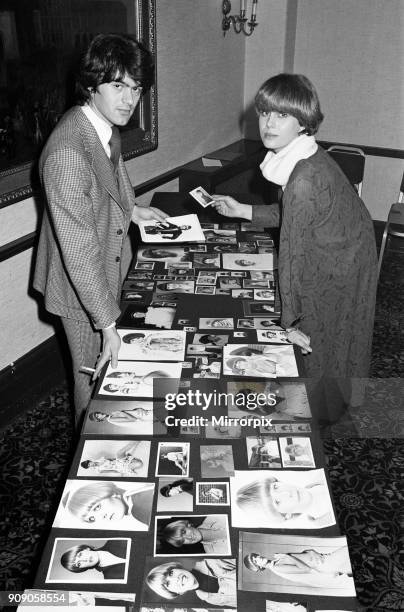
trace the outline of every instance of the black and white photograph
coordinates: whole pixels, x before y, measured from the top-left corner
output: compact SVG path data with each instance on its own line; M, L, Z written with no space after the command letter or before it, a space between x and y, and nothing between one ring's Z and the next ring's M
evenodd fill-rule
M257 469L280 468L282 467L279 448L276 436L260 435L262 436L247 436L245 440L246 444L248 460L248 469Z
M170 604L181 610L185 606L198 609L209 609L226 608L237 609L237 571L236 558L209 558L198 560L187 557L174 557L169 561L158 558L147 557L143 585L142 601L144 605L150 606L170 601Z
M124 435L153 435L154 428L161 433L165 433L166 429L160 422L154 407L154 402L149 400L116 400L112 401L99 399L95 399L90 402L89 408L85 416L83 431L86 435L116 435L120 436Z
M239 554L239 586L240 590L313 595L335 597L355 597L355 589L347 542L345 536L330 538L245 532L241 532Z
M136 594L135 605L118 604L122 612L268 612L269 606L314 612L397 611L404 599L397 568L401 568L397 518L401 509L404 312L404 126L404 0L7 0L0 2L0 307L0 525L0 593L24 593L29 586L89 593L76 604L112 608L93 592ZM208 561L238 557L239 529L280 535L347 536L359 601L316 593L240 590L230 603L223 600L222 577L212 577ZM165 599L144 585L147 557L156 553L155 517L228 514L231 551L185 558L186 562L206 561L205 574L189 564L193 588ZM67 537L131 538L126 583L44 583L54 539ZM242 524L244 513L231 498L230 478L243 486L272 476L282 483L266 490L286 490L282 478L291 478L289 496L308 500L320 484L304 481L323 468L336 522L316 528L311 513L284 511L277 527L232 526L232 517ZM103 483L129 522L131 488L155 484L150 520L144 531L76 527L72 503L93 483ZM183 556L176 548L171 555L150 560L146 570ZM225 397L227 389L236 390L237 400ZM57 508L61 525L52 527ZM160 457L159 444L170 445ZM110 553L100 555L101 568Z
M164 244L155 246L141 247L138 249L137 258L139 262L148 262L152 261L154 262L175 263L178 265L184 262L191 262L190 254L186 253L183 247L172 246Z
M221 482L217 480L213 481L196 482L196 505L223 506L230 506L230 491L228 482Z
M254 297L253 294L253 290L241 289L232 289L231 292L231 296L234 298L247 299L251 299Z
M231 548L228 519L227 514L212 514L204 515L200 514L182 515L163 515L155 517L155 529L154 556L172 556L177 555L188 556L231 555Z
M133 531L148 531L150 522L155 486L154 482L143 482L103 480L68 480L62 494L62 499L57 510L53 524L54 527L73 529L93 529Z
M257 338L258 342L261 342L277 344L291 344L287 337L287 333L283 328L277 329L275 325L273 329L263 330L257 330Z
M213 276L202 275L200 274L197 279L196 284L199 285L206 285L215 286L216 284L216 274Z
M155 302L148 304L141 303L128 306L119 319L119 327L127 327L137 329L171 329L176 311L176 306L172 303Z
M213 199L212 198L209 194L203 187L199 186L189 192L192 197L204 208L208 207L209 206L213 203Z
M196 269L216 269L220 268L220 254L214 253L193 253L192 256L193 267Z
M167 217L162 221L150 220L152 221L142 221L138 224L142 241L146 243L165 243L194 242L204 242L205 238L200 225L198 217L194 214L190 214L173 217Z
M177 478L172 476L170 477L160 477L158 481L157 490L157 512L187 512L191 513L193 509L194 497L194 482L192 478Z
M128 538L93 538L55 538L45 582L50 583L78 583L91 584L95 583L106 584L124 584L128 582L129 560L132 541Z
M285 437L279 437L279 442L281 453L282 463L284 468L291 468L295 469L300 468L316 468L312 448L310 437L291 436Z
M214 286L202 285L197 285L195 289L195 294L206 295L215 295L216 289Z
M254 289L254 300L257 301L274 301L275 299L275 291L271 289Z
M276 529L295 529L314 530L332 526L336 523L326 477L323 469L319 469L303 471L275 470L268 469L263 471L235 471L235 475L230 478L232 521L232 527L258 527Z
M156 468L156 476L170 476L174 475L189 476L190 442L159 442L158 446Z
M273 302L263 301L244 301L243 304L244 315L247 317L260 317L267 316L270 314L276 313L275 307Z
M82 477L94 477L129 478L136 477L143 478L147 477L150 455L150 450L151 442L148 440L127 440L105 439L96 439L94 440L85 440L78 466L77 472L77 476Z
M223 374L228 375L232 375L270 378L287 377L297 377L298 373L295 356L292 346L285 346L242 344L228 344L223 349Z
M234 464L233 449L231 445L201 445L200 450L201 474L203 478L222 478L232 476L234 475Z
M204 329L234 329L234 319L230 317L226 317L210 318L203 317L199 319L199 328Z
M232 254L228 253L223 253L223 268L229 270L271 270L273 267L273 258L271 254L250 254L236 253Z
M223 346L227 343L229 339L229 335L225 334L204 334L198 333L194 335L192 340L192 344L200 344L218 346Z
M158 386L158 381L162 379L174 379L173 384L173 390L181 375L181 365L178 363L156 362L124 361L118 361L116 370L110 365L101 381L98 395L112 397L144 397L149 398L156 397L159 392ZM164 392L169 390L164 385Z
M194 280L167 280L165 281L160 281L156 282L156 295L161 294L166 295L178 293L194 293Z
M117 331L121 339L121 343L118 358L121 360L139 360L152 361L157 359L161 361L183 361L185 350L186 333L180 330L160 331L136 330L138 329L125 330L117 328Z

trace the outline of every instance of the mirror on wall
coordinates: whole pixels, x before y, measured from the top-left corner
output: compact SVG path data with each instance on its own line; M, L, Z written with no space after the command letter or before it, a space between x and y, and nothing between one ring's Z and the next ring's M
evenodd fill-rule
M0 11L0 208L30 196L38 185L35 169L37 159L45 141L61 116L74 102L74 73L81 54L95 35L99 33L120 32L132 33L156 55L155 0L71 0L64 2L57 0L14 0L2 4ZM157 148L157 82L142 98L130 122L122 132L122 150L125 161Z

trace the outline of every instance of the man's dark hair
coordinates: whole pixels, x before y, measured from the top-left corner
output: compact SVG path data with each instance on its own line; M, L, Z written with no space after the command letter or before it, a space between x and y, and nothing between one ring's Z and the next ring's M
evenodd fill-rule
M101 84L123 79L126 74L146 91L152 85L154 76L154 65L152 56L149 51L130 34L99 34L93 39L83 57L81 62L76 84L76 93L79 104L83 104L89 101L92 92Z

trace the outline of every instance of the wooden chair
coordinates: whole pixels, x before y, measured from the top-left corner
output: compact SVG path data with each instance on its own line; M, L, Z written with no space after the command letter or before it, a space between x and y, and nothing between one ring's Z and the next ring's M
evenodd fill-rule
M333 145L327 149L328 152L338 164L347 177L351 184L355 187L358 192L359 196L361 195L365 163L365 154L360 148L335 145Z
M404 238L404 173L400 186L400 190L397 202L392 204L388 216L384 231L379 255L378 266L378 275L380 275L381 266L385 250L388 245L388 240L390 236L401 238Z

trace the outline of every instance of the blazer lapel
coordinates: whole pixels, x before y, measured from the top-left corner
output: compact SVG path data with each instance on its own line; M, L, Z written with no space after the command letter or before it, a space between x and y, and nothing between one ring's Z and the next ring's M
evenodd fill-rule
M111 163L103 147L95 129L91 123L80 109L77 115L78 122L81 126L85 147L91 158L91 165L98 179L104 186L116 203L125 211L126 207L123 203L119 192L117 180Z

